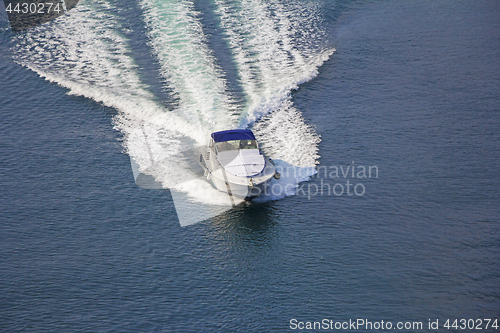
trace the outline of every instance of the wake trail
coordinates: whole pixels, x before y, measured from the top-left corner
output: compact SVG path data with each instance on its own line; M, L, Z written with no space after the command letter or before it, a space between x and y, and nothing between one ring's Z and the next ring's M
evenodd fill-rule
M15 61L38 73L41 77L67 88L70 94L81 95L117 109L119 113L113 119L114 126L123 134L123 148L141 172L151 176L165 188L175 188L185 194L189 200L210 205L227 205L227 199L203 180L197 179L180 184L178 180L187 178L179 166L185 165L179 154L205 144L210 132L234 128L252 128L262 145L264 152L274 159L281 170L288 170L276 184L287 185L290 190L315 173L314 169L319 157L317 145L321 139L312 126L306 123L300 111L292 104L291 91L318 75L318 69L335 50L325 46L326 35L321 26L321 7L313 1L269 1L251 0L233 1L215 0L215 20L219 22L220 34L226 42L233 57L239 84L245 97L244 104L234 98L228 90L224 72L218 65L213 51L209 48L198 13L192 1L172 1L138 0L138 6L143 12L138 21L145 25L148 46L157 62L165 90L169 90L175 101L169 109L152 91L152 87L143 81L136 61L137 41L131 41L120 9L114 1L84 1L67 14L50 23L16 35L12 49ZM272 200L295 194L292 190L278 195L265 196L259 200Z
M285 189L297 188L299 182L306 180L315 173L315 166L319 157L317 146L320 140L313 127L305 123L300 111L294 106L291 97L292 90L298 89L299 85L312 79L318 74L318 69L330 56L335 50L324 45L326 34L321 27L321 7L315 2L299 1L290 1L285 4L281 1L266 1L254 0L232 1L216 0L221 27L223 28L237 64L241 83L247 101L239 123L240 128L252 127L255 134L263 146L265 152L272 157L283 174L279 181L273 180L273 185ZM294 194L294 190L284 190L260 199L271 200Z

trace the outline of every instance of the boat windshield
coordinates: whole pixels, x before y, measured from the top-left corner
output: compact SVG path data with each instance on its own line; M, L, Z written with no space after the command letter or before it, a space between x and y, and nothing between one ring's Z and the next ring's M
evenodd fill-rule
M244 149L258 149L258 146L256 140L233 140L229 141L219 142L216 143L216 147L218 152L233 150Z

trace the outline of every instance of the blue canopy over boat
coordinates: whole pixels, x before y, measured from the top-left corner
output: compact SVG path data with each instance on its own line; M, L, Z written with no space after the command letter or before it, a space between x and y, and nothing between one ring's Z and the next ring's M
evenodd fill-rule
M230 130L215 132L211 134L212 137L215 142L222 142L234 140L256 140L254 135L251 130L239 129L233 129L235 130Z

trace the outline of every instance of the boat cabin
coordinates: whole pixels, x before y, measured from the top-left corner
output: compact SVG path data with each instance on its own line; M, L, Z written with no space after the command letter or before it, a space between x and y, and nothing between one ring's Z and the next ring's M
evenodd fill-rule
M211 137L212 139L210 146L216 149L217 153L226 151L248 149L259 149L258 144L253 133L249 130L235 129L237 130L230 130L212 133Z

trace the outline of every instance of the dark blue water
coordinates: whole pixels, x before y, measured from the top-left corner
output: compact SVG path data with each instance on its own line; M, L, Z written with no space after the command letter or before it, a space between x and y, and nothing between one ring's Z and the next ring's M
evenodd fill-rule
M212 219L181 229L169 191L148 191L135 186L127 154L122 154L121 135L111 124L116 111L85 98L66 95L67 90L14 63L5 44L0 46L0 178L0 332L291 332L290 319L305 321L364 319L374 321L422 321L426 332L428 319L440 321L440 332L465 331L441 327L447 319L500 318L500 169L500 116L499 112L500 6L496 1L470 2L389 2L360 3L327 3L323 9L330 40L337 50L312 81L304 84L292 95L296 106L321 137L319 165L328 169L303 185L303 193L280 200L240 206ZM333 177L332 169L350 166L377 166L377 177ZM364 195L326 193L329 187L348 182L364 185ZM10 31L3 31L2 42L9 38Z

